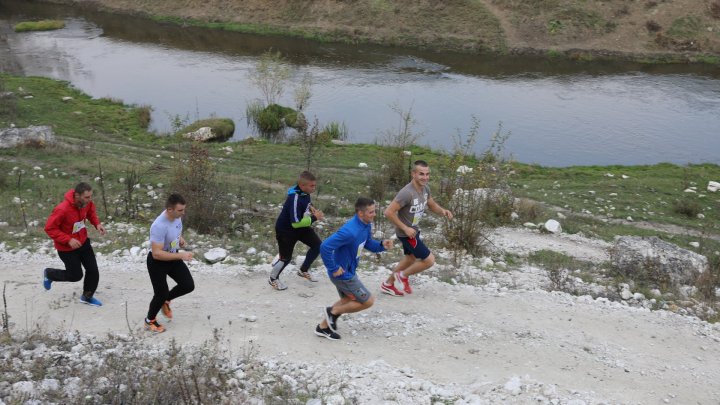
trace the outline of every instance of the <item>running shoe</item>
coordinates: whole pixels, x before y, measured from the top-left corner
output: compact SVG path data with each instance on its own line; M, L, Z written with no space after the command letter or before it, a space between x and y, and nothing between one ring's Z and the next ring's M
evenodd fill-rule
M330 328L321 329L319 324L318 324L315 329L315 333L317 336L324 337L331 340L338 340L342 337L338 334L329 329Z
M393 285L389 285L384 282L381 285L381 290L382 292L392 296L402 296L405 294L404 293L400 291Z
M332 307L326 307L324 313L327 322L330 330L334 332L337 332L337 319L338 319L340 315L334 315L331 313L332 309Z
M80 302L88 305L95 306L99 307L102 306L102 302L97 299L93 297L86 297L83 295L81 295L80 300Z
M53 281L49 279L47 273L48 269L46 267L43 271L43 287L47 290L49 291L51 288L52 282Z
M412 289L409 282L409 277L404 277L402 276L402 272L396 272L395 275L396 279L398 279L403 285L403 289L406 294L412 294Z
M165 331L166 330L164 326L160 325L155 319L149 321L145 318L144 325L145 325L145 329L151 332L156 333L161 333Z
M314 282L318 282L317 278L316 278L308 271L299 271L298 270L297 275L309 281Z
M171 321L173 317L173 314L171 309L169 305L170 301L165 301L161 308L161 311L164 317L169 321Z
M273 288L279 291L287 289L287 287L281 280L277 279L275 280L271 279L270 278L269 283L272 287Z

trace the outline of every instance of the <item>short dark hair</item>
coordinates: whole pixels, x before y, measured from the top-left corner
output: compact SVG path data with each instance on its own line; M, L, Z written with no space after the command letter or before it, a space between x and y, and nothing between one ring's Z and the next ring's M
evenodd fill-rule
M309 171L304 171L299 175L298 182L298 183L303 182L305 182L316 181L316 177Z
M180 204L185 205L186 203L185 199L179 194L177 193L173 193L168 196L166 203L166 208L173 208L178 204Z
M412 171L416 171L417 166L425 168L429 167L428 163L426 161L422 160L417 160L413 163L413 167Z
M80 182L75 186L74 191L76 194L81 195L85 192L88 191L92 191L92 187L87 183L83 182Z
M356 213L362 211L366 210L368 207L375 204L375 202L373 199L365 197L360 197L356 200L355 205L355 209Z

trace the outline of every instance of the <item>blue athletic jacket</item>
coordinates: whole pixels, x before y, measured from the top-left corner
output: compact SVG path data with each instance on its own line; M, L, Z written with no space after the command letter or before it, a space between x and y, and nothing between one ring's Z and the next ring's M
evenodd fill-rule
M313 222L318 220L310 214L309 208L311 204L311 199L310 195L302 191L298 185L288 188L287 197L280 214L277 219L275 226L276 230L287 231L291 231L294 229L310 227Z
M380 241L372 239L371 234L372 225L363 223L356 214L353 218L346 223L335 233L328 238L321 244L320 251L322 260L327 269L329 277L333 278L333 274L340 266L345 270L340 276L334 278L345 280L351 279L355 274L359 259L363 248L376 253L383 252L385 249Z

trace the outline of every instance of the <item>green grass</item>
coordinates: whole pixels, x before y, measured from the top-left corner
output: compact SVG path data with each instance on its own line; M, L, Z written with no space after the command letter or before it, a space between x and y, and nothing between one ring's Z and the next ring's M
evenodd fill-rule
M701 20L697 17L693 16L686 16L675 19L670 27L667 31L667 35L668 35L674 38L683 39L695 39L699 34L703 27Z
M167 188L157 188L157 183L170 184L174 170L187 155L189 144L174 137L160 137L143 129L138 119L139 108L124 105L117 100L93 99L62 82L36 77L19 77L2 75L6 90L25 89L20 96L33 95L32 99L18 98L16 126L52 125L59 140L57 146L41 149L28 147L0 150L0 222L9 222L9 227L0 227L0 239L20 246L24 241L45 240L42 227L52 207L58 203L63 193L79 181L88 181L96 188L95 200L102 216L110 215L122 221L122 200L128 191L119 178L128 178L128 171L135 170L140 176L141 189L135 195L141 205L146 203L135 222L144 224L156 215ZM703 191L708 181L720 179L720 166L709 164L681 166L676 165L584 167L552 168L515 163L511 184L514 194L566 209L567 219L561 221L565 232L586 234L610 241L616 235L660 235L684 247L691 241L701 241L701 254L720 250L720 244L708 236L720 234L717 227L720 222L720 195ZM253 212L238 221L250 223L254 232L272 241L272 227L267 227L277 213L267 204L282 204L287 189L304 168L302 153L297 146L271 143L255 139L246 142L213 144L207 146L218 173L218 180L239 206ZM393 157L387 148L369 144L354 144L342 146L328 145L322 149L315 172L320 179L314 201L319 208L341 218L352 215L352 203L358 195L369 195L369 178ZM638 221L681 226L701 234L697 236L685 234L674 235L606 221L628 216ZM446 159L439 153L426 148L412 147L412 158L427 160L434 169L432 185L437 192L441 178L454 174L440 165ZM691 218L675 211L676 202L686 199L697 202L705 219ZM103 171L108 203L108 212L101 206L98 180L101 166ZM38 221L39 225L26 232L22 218L22 207L12 201L15 197L22 198L28 222ZM537 223L556 216L556 209L548 208L538 214ZM147 195L147 186L155 187L161 197L155 201ZM698 190L697 194L683 193L693 183ZM383 199L391 199L396 190L388 188ZM0 116L0 127L9 126L10 120ZM358 168L359 161L367 163L370 168ZM62 102L63 96L72 96L73 100ZM227 145L233 149L230 153L223 149ZM593 215L581 215L584 209Z
M14 32L40 31L57 30L65 27L65 22L61 20L39 20L41 21L36 21L20 22L14 26Z

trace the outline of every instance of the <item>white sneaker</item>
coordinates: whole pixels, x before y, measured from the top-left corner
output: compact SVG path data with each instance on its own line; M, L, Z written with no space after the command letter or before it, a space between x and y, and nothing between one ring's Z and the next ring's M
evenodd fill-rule
M279 279L273 280L271 279L270 278L269 283L274 289L281 291L279 290L283 290L287 289L287 286Z
M309 281L314 282L318 282L317 278L314 277L309 271L305 272L301 271L298 271L297 274L298 276L308 280Z

